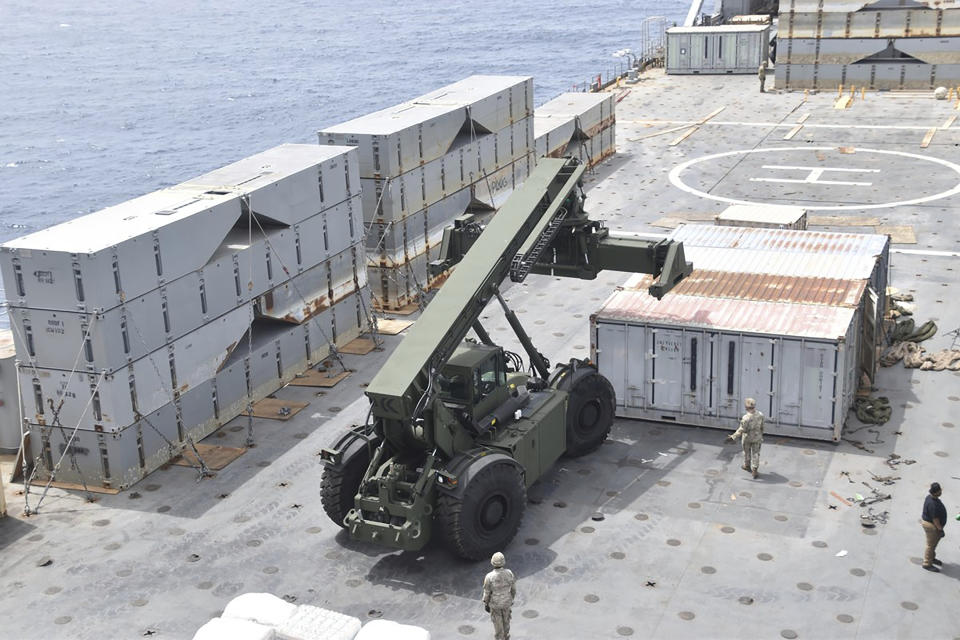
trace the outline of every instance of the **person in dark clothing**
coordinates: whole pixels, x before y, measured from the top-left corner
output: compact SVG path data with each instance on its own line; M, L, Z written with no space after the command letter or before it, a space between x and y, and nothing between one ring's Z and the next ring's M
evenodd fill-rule
M946 521L946 510L940 499L942 491L939 483L935 482L930 485L929 495L925 497L921 521L926 536L926 546L922 566L926 571L939 572L938 566L943 564L936 557L935 551L940 539L945 536L944 528Z

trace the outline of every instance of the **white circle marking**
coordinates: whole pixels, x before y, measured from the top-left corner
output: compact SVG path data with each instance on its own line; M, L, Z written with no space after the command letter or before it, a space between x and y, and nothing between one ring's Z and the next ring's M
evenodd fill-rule
M698 163L724 157L754 153L790 151L832 151L837 147L777 147L729 151L688 160L672 169L669 175L670 182L679 189L697 196L731 204L755 205L760 204L775 204L771 202L743 200L710 194L690 186L683 182L680 176L687 168ZM949 190L915 199L876 204L820 206L812 206L802 205L809 210L860 210L886 208L923 203L952 196L960 193L960 179L957 184ZM899 156L936 163L952 170L960 176L960 165L939 158L898 151L854 148L854 152L873 153Z

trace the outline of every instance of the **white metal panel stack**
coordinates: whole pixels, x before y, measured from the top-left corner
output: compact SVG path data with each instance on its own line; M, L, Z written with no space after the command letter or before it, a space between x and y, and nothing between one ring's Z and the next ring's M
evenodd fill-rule
M534 116L535 146L538 157L576 157L589 166L595 165L615 152L615 99L613 94L604 92L594 93L571 92L562 94L536 109Z
M781 4L777 42L776 87L784 89L836 89L838 85L879 89L932 89L940 86L953 87L960 83L960 11L955 2L941 2L937 0L919 0L907 3L896 0L820 2L816 0L794 0Z
M354 339L367 326L367 297L357 152L354 148L283 145L195 179L6 243L0 249L0 265L7 293L20 368L23 414L31 429L29 459L39 461L41 475L49 474L65 451L77 460L59 466L56 479L118 488L127 487L175 455L186 440L198 440L246 409L247 404L275 391L309 364L328 355L331 346Z
M884 236L747 228L688 225L677 229L671 237L682 242L695 271L659 302L646 293L651 277L637 274L609 298L591 320L591 337L594 360L616 388L618 415L722 428L735 428L746 397L754 397L767 419L766 432L827 440L838 440L862 372L869 375L875 365L877 317L882 315L874 286L885 286L889 240Z
M529 174L533 161L532 77L472 76L408 102L319 131L320 145L352 145L358 148L368 266L371 285L378 306L396 310L416 301L419 294L440 282L427 276L427 262L438 257L443 229L457 217L473 210L494 211Z

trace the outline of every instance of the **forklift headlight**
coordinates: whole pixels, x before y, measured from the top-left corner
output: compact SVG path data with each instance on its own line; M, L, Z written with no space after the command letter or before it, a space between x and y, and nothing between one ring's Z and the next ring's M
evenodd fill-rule
M331 465L339 465L342 459L342 452L335 450L323 448L320 453L321 461Z
M458 478L444 471L436 471L436 481L439 486L450 489L455 488L458 484Z

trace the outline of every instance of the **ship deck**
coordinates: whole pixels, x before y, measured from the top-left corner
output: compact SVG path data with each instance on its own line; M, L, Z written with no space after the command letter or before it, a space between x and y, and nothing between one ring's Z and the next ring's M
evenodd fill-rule
M809 638L952 637L960 633L960 523L950 523L938 554L945 561L941 575L920 570L924 539L918 520L926 487L940 480L950 515L957 513L960 373L908 370L899 365L879 371L875 393L890 398L893 419L879 427L865 427L851 414L840 444L767 437L758 480L742 471L739 445L724 445L722 431L619 419L606 445L586 457L562 460L532 488L522 529L504 554L519 580L512 635L515 640L551 638ZM22 485L5 484L9 514L0 524L0 615L13 638L98 638L131 637L187 638L240 592L267 592L367 619L381 617L426 627L438 639L493 636L480 601L480 583L489 566L455 560L438 542L415 554L355 544L324 515L319 498L319 450L367 414L363 388L403 336L385 336L383 349L363 356L342 356L352 375L332 389L285 387L276 397L311 403L290 421L254 420L256 445L211 478L200 480L190 467L169 466L121 493L86 502L82 492L51 489L37 515L23 517ZM662 233L677 220L705 221L734 201L797 204L810 208L811 229L870 231L895 226L890 284L917 297L917 320L935 319L941 331L924 346L931 350L952 346L947 332L960 326L960 226L960 127L954 101L934 101L931 92L858 94L849 108L835 109L836 93L758 93L754 76L667 76L652 71L617 104L618 153L587 176L587 210L615 230ZM589 355L588 317L627 275L607 272L591 283L534 276L505 295L542 351L553 361ZM861 507L839 500L870 493L863 481L893 497L872 507L888 519L872 528L861 527ZM242 447L247 419L239 418L209 438L208 443ZM505 321L493 308L484 324L507 345L515 345ZM877 483L871 475L899 477L891 486ZM894 453L903 464L886 464Z

